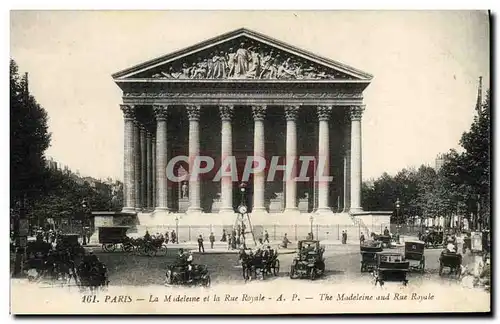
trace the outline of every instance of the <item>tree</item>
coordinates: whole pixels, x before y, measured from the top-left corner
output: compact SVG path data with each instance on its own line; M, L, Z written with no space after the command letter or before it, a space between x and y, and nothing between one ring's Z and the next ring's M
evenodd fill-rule
M45 164L44 153L50 144L50 134L48 133L47 118L47 113L36 101L34 97L29 94L27 77L20 78L17 65L12 59L10 62L10 174L11 206L15 207L25 197L32 200L38 194L43 191L43 178L45 174Z

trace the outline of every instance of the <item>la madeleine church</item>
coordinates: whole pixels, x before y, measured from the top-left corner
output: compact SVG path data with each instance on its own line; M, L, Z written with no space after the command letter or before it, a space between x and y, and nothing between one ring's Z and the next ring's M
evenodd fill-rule
M242 28L112 74L114 81L123 92L121 108L124 120L124 206L121 214L95 213L95 226L108 226L127 223L143 231L147 228L169 228L183 226L199 226L199 232L208 235L213 226L232 227L242 198L239 188L247 157L259 156L265 159L267 168L249 177L244 198L254 226L284 228L279 232L292 232L292 227L320 226L328 231L328 227L351 229L353 236L369 229L379 232L381 226L388 226L390 213L362 211L361 204L362 162L362 142L363 92L373 79L370 74L303 50L251 30ZM225 158L234 156L239 182L226 175L214 182L218 170ZM210 157L216 163L210 172L190 176L196 156ZM276 172L272 178L268 178L272 157L279 157L279 165L289 167L286 161L299 161L295 168ZM307 168L308 181L289 180L299 176L301 157L313 157ZM321 158L323 167L322 176L331 176L331 182L314 181ZM189 157L172 164L178 156ZM288 171L291 177L282 177Z

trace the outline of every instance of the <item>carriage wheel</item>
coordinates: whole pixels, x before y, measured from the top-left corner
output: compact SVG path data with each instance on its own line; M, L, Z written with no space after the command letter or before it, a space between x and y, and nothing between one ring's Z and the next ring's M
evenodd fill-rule
M124 252L128 252L127 253L132 251L133 250L133 246L131 244L127 243L123 244L122 243L122 248Z
M145 252L147 256L152 257L156 256L157 251L156 250L156 249L150 247L145 249Z
M115 251L116 247L116 245L114 244L103 244L102 246L103 250L107 252L111 252Z
M404 280L403 282L403 286L407 286L408 282L408 280Z
M278 276L280 267L280 263L279 260L276 260L273 270L274 276Z

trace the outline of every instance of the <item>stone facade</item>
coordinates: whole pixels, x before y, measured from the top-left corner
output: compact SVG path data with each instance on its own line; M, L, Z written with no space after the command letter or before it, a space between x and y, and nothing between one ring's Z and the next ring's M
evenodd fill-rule
M360 213L361 209L361 128L363 105L363 91L370 83L371 75L314 55L246 29L241 29L186 49L117 73L112 77L123 92L124 133L125 143L124 159L125 191L124 212L141 211L201 213L233 213L239 202L238 184L226 174L214 182L221 163L234 155L240 180L247 156L262 157L270 166L273 156L281 157L277 163L285 169L269 180L269 168L251 175L248 182L247 204L252 212L261 214L281 212L301 214L315 212L328 215L343 212ZM211 156L215 161L214 171L198 175L193 174L194 161L200 156ZM173 173L178 175L187 169L188 178L182 184L168 179L167 164L179 155L189 156L189 160L173 164ZM291 167L304 156L313 156L316 162L307 171L308 181L296 181L301 167ZM242 47L238 49L232 48L235 38Z

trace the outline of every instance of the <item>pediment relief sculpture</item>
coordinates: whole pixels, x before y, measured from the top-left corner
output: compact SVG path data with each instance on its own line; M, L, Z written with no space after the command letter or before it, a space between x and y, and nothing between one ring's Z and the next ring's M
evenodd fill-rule
M226 44L188 56L181 62L174 61L155 71L150 77L164 79L248 79L309 80L354 79L346 74L291 54L264 44L253 42L241 41L236 44Z

